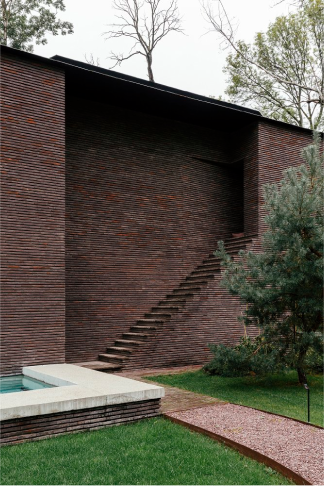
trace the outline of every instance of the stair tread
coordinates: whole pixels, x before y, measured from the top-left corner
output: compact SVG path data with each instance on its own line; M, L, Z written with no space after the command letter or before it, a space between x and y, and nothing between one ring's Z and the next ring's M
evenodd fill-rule
M101 361L92 361L90 362L74 363L74 365L84 367L89 369L98 370L102 370L106 369L107 370L111 370L115 369L116 370L121 368L121 366L117 364L108 363Z
M121 361L125 359L127 359L130 357L117 354L105 353L101 353L100 352L99 357L105 357L107 359L117 359Z
M120 339L115 342L117 343L125 343L136 346L136 345L140 345L141 343L140 341L132 340L122 339Z
M130 348L123 347L117 346L111 346L106 349L110 351L108 352L113 352L115 350L119 351L123 351L127 353L131 353L131 352Z
M160 306L162 307L155 307L153 308L153 312L155 312L154 309L158 309L159 308L163 310L163 309L174 310L175 310L175 311L179 309L179 307L177 306L168 306L164 307ZM169 315L171 314L166 314Z
M127 333L124 333L124 335L130 335L138 337L145 337L149 336L149 334L141 333L132 333L131 331ZM133 325L132 327L134 327Z
M145 318L145 317L136 321L138 323L163 323L163 320L159 319Z
M155 326L149 326L139 325L135 325L130 327L132 328L130 329L135 329L133 328L140 329L157 329L157 327Z

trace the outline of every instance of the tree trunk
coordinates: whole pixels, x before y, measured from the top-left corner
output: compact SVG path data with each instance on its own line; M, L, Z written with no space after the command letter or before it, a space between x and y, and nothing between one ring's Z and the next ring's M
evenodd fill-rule
M154 79L152 68L152 58L149 54L149 56L147 56L148 75L150 81L154 83L155 82Z
M298 375L299 383L303 385L303 384L307 384L307 378L306 373L304 367L304 363L306 355L307 349L303 348L301 348L299 352L297 363L297 371Z
M7 45L8 24L8 15L6 2L7 1L3 0L1 2L2 11L1 13L3 20L3 36L2 43L3 45Z
M303 367L297 367L297 371L298 375L299 383L303 385L303 384L307 384L307 377Z

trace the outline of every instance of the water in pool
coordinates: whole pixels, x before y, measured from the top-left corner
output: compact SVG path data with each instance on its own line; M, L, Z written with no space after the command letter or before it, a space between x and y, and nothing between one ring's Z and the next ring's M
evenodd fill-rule
M17 375L13 376L4 377L0 378L0 393L10 393L23 391L27 391L46 388L51 388L54 386L31 378L24 375Z

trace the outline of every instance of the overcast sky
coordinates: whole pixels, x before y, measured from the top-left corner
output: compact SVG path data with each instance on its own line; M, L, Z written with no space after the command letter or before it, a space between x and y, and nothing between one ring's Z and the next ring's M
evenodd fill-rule
M153 60L153 68L155 81L166 85L207 96L212 95L217 97L223 93L226 86L225 76L222 71L228 51L220 49L220 37L215 33L204 34L210 29L203 17L199 0L178 0L179 9L183 20L182 24L186 34L172 33L162 40L156 49ZM75 34L67 36L48 37L48 44L44 46L35 46L35 53L47 57L57 54L77 60L85 61L85 55L93 54L95 58L99 58L101 67L110 68L113 63L108 58L110 51L127 53L131 45L128 40L118 39L106 40L102 34L108 29L107 25L114 22L114 13L111 0L65 0L66 11L60 14L60 18L71 21L74 25ZM288 13L289 5L288 0L276 6L276 0L223 0L225 7L238 26L237 37L246 41L252 41L256 32L265 31L268 25L278 16ZM135 56L114 69L120 72L147 79L146 64L143 56Z

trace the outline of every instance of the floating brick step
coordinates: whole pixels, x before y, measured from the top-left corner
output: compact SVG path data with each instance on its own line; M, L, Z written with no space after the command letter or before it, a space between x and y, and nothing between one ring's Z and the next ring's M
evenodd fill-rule
M108 348L107 349L107 353L110 354L118 354L127 355L132 353L132 352L131 348L127 347L112 346Z
M243 243L241 242L237 242L229 243L224 245L226 250L228 251L245 249L245 248L250 242L248 241Z
M204 260L203 263L208 262L213 262L213 263L218 261L219 263L221 260L221 258L214 255L214 253L213 253L209 255L208 259ZM237 254L240 249L244 249L246 248L241 246L240 248L227 250L227 249L225 246L226 253L230 255L233 255Z
M196 270L191 273L191 276L196 276L213 275L217 274L221 268L220 265L216 265L212 263L213 264L207 264L199 266Z
M97 371L108 372L116 372L121 370L121 365L109 363L101 361L91 361L89 362L79 363L75 363L76 366L80 366L83 367Z
M210 280L214 278L214 274L203 271L202 272L196 271L198 272L193 272L190 276L186 277L186 281L184 282L194 282L199 281Z
M196 279L192 281L187 281L180 283L179 288L179 290L184 289L193 290L197 288L197 290L200 290L202 285L203 286L206 285L208 282L208 280Z
M150 334L144 333L140 333L139 331L137 332L132 332L124 333L123 332L122 337L126 339L124 340L137 341L145 342L149 338Z
M186 304L188 300L192 298L194 294L190 293L186 293L188 294L180 295L180 296L173 294L168 294L164 300L160 301L160 304L170 304L168 303L179 305L184 305Z
M250 241L258 236L257 234L252 234L254 235L246 235L239 237L235 237L225 238L224 241L225 244L229 242L231 242L236 241L234 242L243 241Z
M137 320L136 325L150 325L161 324L165 321L159 317L155 318L148 317L146 318L145 318Z
M144 317L150 320L153 319L158 319L163 321L171 318L172 316L172 314L163 312L155 311L156 312L146 313Z
M154 331L158 329L158 327L156 326L150 325L152 326L137 325L131 327L131 332L137 333L136 332L140 333L144 332L146 333Z
M142 343L149 341L158 329L162 329L162 324L174 316L185 307L187 303L193 299L211 280L220 275L221 269L221 259L212 253L199 265L180 283L178 287L169 294L154 307L152 307L150 312L144 314L144 318L138 320L135 325L131 326L129 332L122 334L122 338L115 341L113 346L107 348L107 352L99 355L100 362L104 362L110 366L122 368L124 363L128 368L132 362L132 352L136 349L140 347ZM227 239L224 244L227 253L235 259L237 257L239 250L244 249L252 241L251 237L243 236L245 237ZM130 360L126 365L125 360Z
M152 311L155 315L155 313L159 313L159 311L168 311L168 315L170 315L179 311L180 307L181 306L172 306L165 304L159 304L159 306L155 307L152 308Z
M141 345L141 341L137 340L130 340L124 339L120 339L115 341L115 343L117 347L121 347L125 348L126 347L135 348Z
M186 288L180 288L173 290L173 294L169 294L168 293L167 298L174 296L178 296L178 295L187 297L189 298L194 296L194 293L192 292L197 292L201 290L201 287L191 287L191 288L184 289Z
M120 366L123 362L125 360L129 358L129 356L123 355L114 354L102 353L103 354L99 354L99 359L103 361L120 364Z

